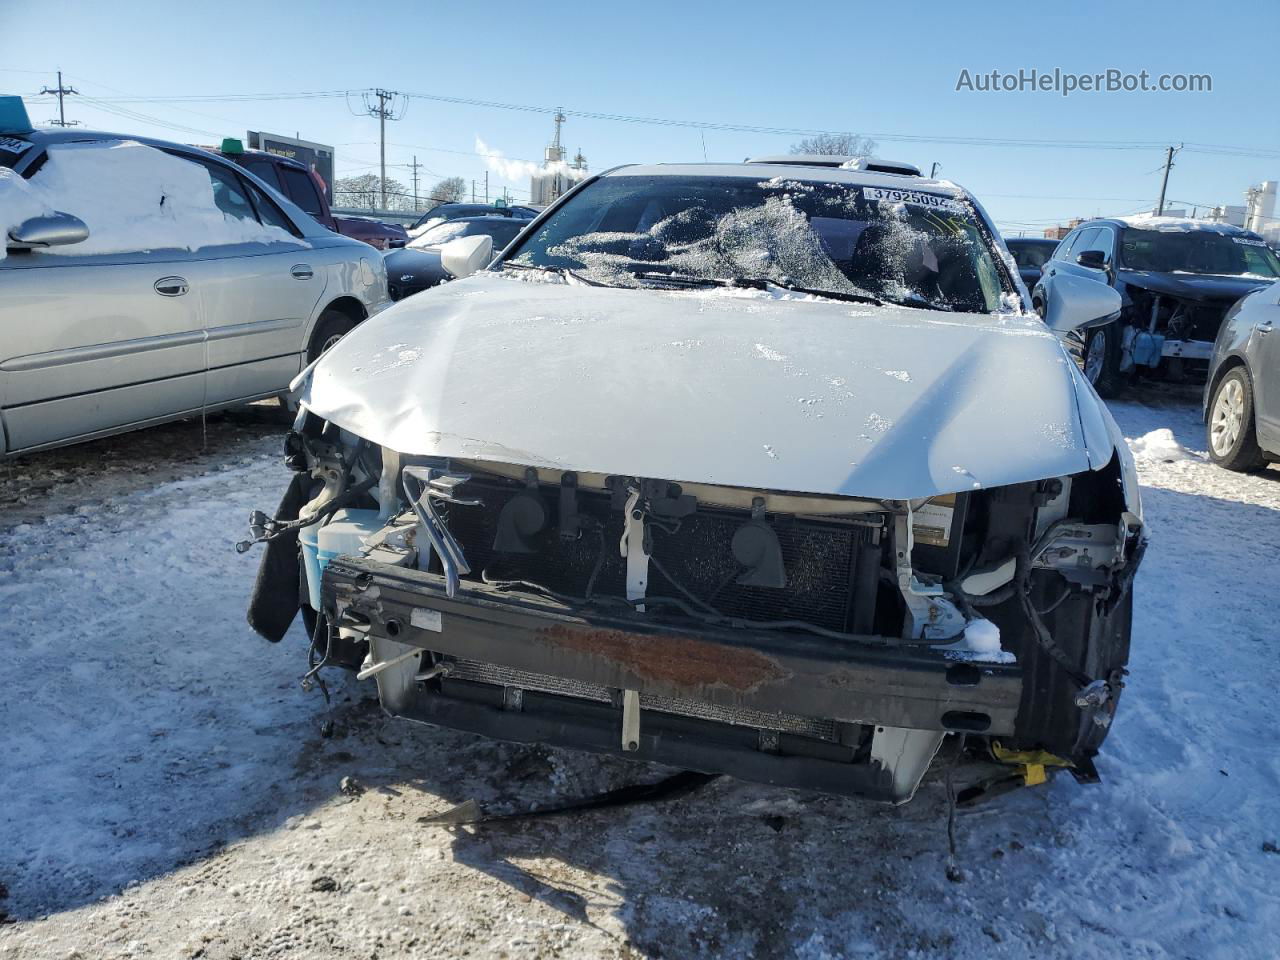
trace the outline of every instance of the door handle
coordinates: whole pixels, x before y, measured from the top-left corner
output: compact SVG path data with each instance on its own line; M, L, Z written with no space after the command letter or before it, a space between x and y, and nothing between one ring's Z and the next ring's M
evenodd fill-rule
M1055 268L1048 270L1048 275L1052 277L1056 275L1056 268Z
M189 286L185 278L175 276L162 278L156 281L154 285L156 292L163 296L174 297L185 295L189 291Z
M295 279L304 280L309 280L314 276L314 272L311 266L307 264L296 264L289 269L291 274Z

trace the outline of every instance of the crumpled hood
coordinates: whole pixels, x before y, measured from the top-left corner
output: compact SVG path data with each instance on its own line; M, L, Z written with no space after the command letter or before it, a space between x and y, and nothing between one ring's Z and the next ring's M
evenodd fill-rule
M407 454L434 455L671 480L811 493L902 499L1065 475L1103 466L1113 455L1114 423L1050 332L1032 317L967 315L810 299L774 299L755 291L665 291L614 289L522 280L487 272L410 298L356 328L318 362L304 382L300 402L313 412L370 441ZM1083 430L1080 403L1089 405Z
M1118 279L1129 285L1149 290L1156 293L1174 296L1189 300L1235 300L1263 286L1269 285L1272 281L1248 277L1166 273L1147 271L1119 270Z

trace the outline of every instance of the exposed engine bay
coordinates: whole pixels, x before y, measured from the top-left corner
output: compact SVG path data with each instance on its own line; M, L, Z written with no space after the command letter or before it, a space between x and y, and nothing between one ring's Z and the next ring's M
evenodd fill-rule
M1125 327L1121 344L1120 371L1127 372L1139 367L1160 368L1172 379L1179 379L1185 375L1202 375L1207 367L1214 341L1227 311L1235 301L1234 296L1204 299L1185 298L1157 290L1148 290L1129 283L1126 291L1130 300L1123 312Z
M304 410L286 450L296 478L274 519L255 513L251 540L268 543L249 619L269 639L279 639L300 608L312 637L308 679L332 665L376 679L383 707L395 715L503 738L606 752L742 778L901 802L909 800L947 734L963 734L970 754L991 762L1069 766L1080 780L1095 779L1092 760L1113 718L1127 662L1132 580L1144 547L1141 519L1126 502L1120 462L1076 475L913 500L882 500L749 489L462 459L412 456L375 446Z

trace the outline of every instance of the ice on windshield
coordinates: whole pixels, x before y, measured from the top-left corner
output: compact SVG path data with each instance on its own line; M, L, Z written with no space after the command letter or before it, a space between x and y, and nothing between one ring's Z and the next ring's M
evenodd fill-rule
M945 196L832 183L734 178L607 177L578 193L517 251L514 263L571 269L590 281L611 286L637 287L678 280L762 280L835 294L851 294L970 312L990 312L1000 308L1002 290L992 251L974 219L960 202Z
M430 227L416 236L407 245L413 248L419 248L431 246L438 246L465 234L468 226L467 222L451 221L442 221Z

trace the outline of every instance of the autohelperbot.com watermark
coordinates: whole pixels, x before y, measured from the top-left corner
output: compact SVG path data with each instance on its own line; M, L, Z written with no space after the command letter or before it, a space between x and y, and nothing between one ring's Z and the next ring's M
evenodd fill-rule
M1065 71L1060 68L1041 70L1037 68L1020 68L1016 71L973 71L962 67L955 86L956 92L1013 93L1025 92L1052 93L1065 97L1078 93L1211 93L1213 88L1213 75L1202 73L1152 73L1146 70L1130 71L1114 68L1088 73Z

